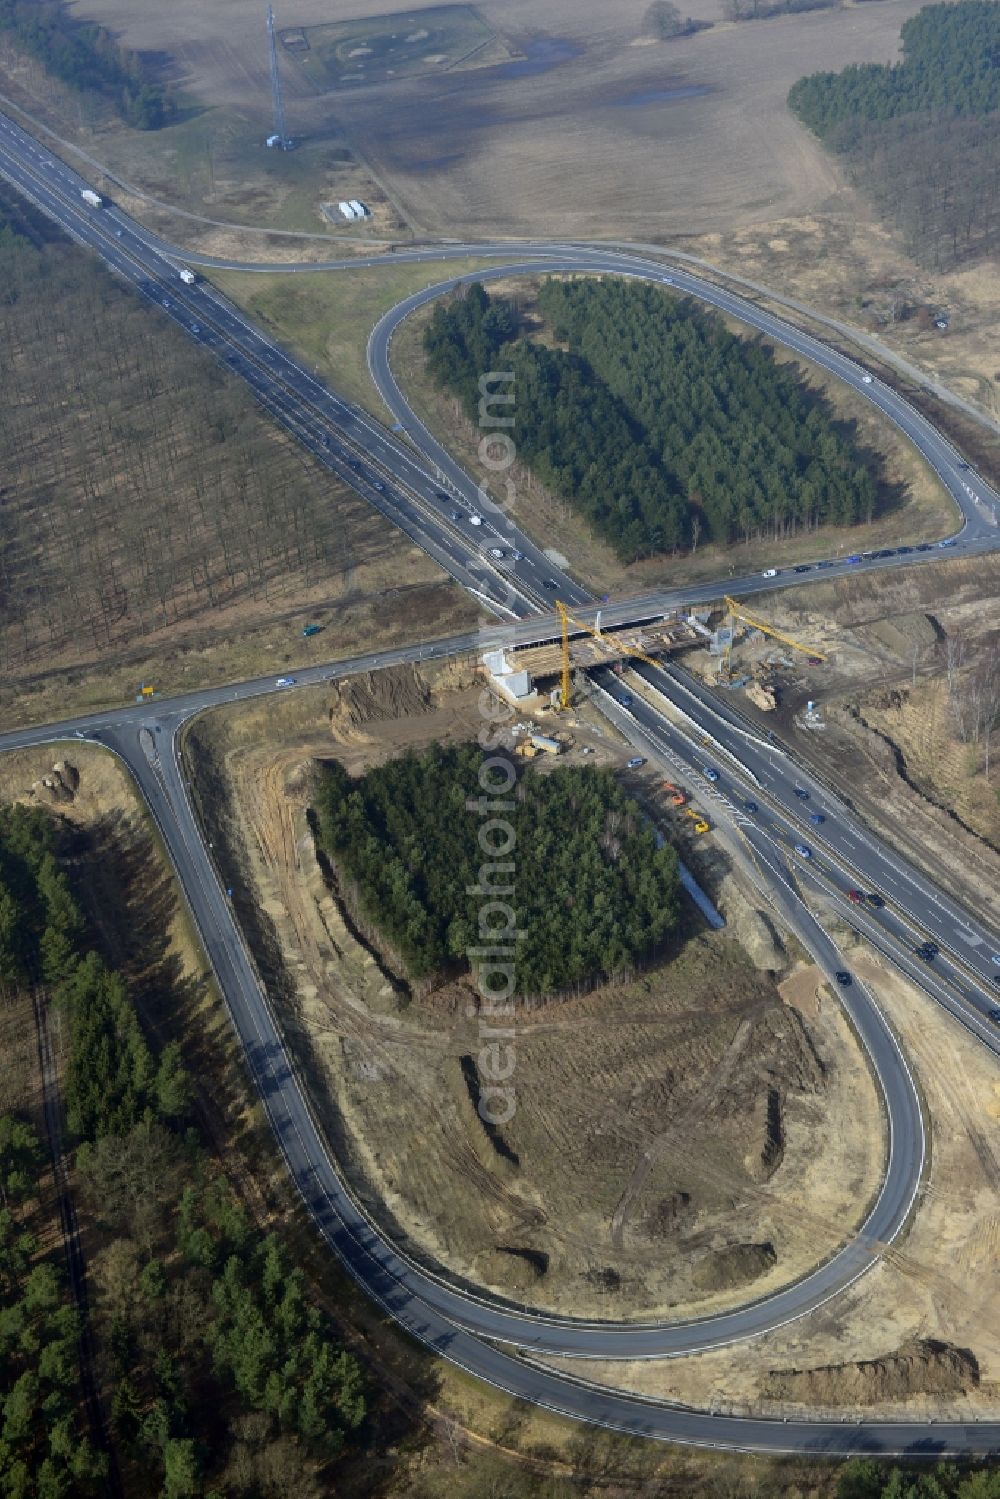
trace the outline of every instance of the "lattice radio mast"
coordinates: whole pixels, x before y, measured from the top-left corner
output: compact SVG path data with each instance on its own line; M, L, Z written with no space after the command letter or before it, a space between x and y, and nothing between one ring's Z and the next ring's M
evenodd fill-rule
M269 147L285 150L291 149L293 144L286 132L284 111L279 72L273 8L269 5L267 11L267 27L269 47L273 110L274 133L268 137L267 143Z

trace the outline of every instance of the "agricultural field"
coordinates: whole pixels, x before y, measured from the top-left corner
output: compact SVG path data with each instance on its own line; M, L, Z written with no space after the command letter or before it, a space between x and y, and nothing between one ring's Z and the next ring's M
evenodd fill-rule
M366 1205L412 1253L535 1304L595 1315L649 1315L730 1305L784 1283L833 1248L863 1212L878 1174L883 1138L870 1077L836 1003L828 991L808 1016L783 1002L775 979L790 963L750 896L726 881L728 861L710 838L688 854L730 915L730 933L707 934L684 906L683 938L660 964L605 985L515 1007L516 1111L500 1128L485 1130L470 1091L479 1046L475 988L459 973L411 981L370 922L343 906L316 856L310 817L316 761L333 756L352 775L433 742L466 743L479 725L479 689L471 663L458 662L425 673L392 669L284 701L208 714L191 726L184 752L209 831L248 934L342 1166ZM623 769L627 750L581 721L565 763ZM657 783L639 778L631 788L658 822L670 824Z
M453 73L467 68L489 66L509 60L512 54L474 6L455 4L372 17L370 21L353 20L280 31L281 44L318 90L325 91L346 87L363 87L431 73Z
M787 89L821 57L828 68L859 60L890 61L897 51L899 22L919 8L919 0L784 17L743 26L719 25L693 36L655 42L644 21L648 0L627 0L612 12L595 1L549 0L542 17L530 0L477 6L484 26L500 38L512 59L492 66L317 91L294 54L283 56L291 134L304 140L337 139L355 151L416 232L524 234L543 222L546 234L650 239L693 234L815 210L845 197L839 170L785 108ZM151 51L168 60L171 77L192 101L239 111L254 138L266 131L270 108L263 16L234 0L207 8L190 2L157 10L138 0L88 0L86 14L114 29L129 47ZM304 0L294 14L294 35L331 25L381 34L414 11L387 12L381 3L351 5L352 17L334 20L321 0ZM691 9L697 19L722 20L717 0L696 0Z

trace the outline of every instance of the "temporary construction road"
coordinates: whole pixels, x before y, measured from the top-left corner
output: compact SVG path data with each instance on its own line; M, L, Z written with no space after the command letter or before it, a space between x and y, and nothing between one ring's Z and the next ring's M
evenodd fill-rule
M0 750L75 737L100 743L121 756L134 775L164 838L290 1172L314 1220L356 1278L404 1327L443 1355L501 1389L569 1416L664 1439L771 1451L937 1453L994 1451L1000 1444L1000 1422L782 1421L692 1411L606 1390L531 1362L530 1353L618 1359L670 1357L750 1337L807 1315L858 1277L905 1228L926 1160L923 1121L909 1069L872 996L856 984L843 993L883 1092L889 1134L884 1182L860 1232L810 1275L777 1294L721 1316L673 1325L593 1322L545 1316L456 1283L403 1257L359 1208L337 1173L191 809L180 763L177 732L191 715L214 703L281 689L270 679L3 735ZM555 624L542 615L553 592L582 609L587 595L497 512L488 512L475 486L404 409L394 408L408 435L402 441L324 387L204 282L188 287L176 275L187 256L154 237L114 206L90 209L79 196L87 183L12 122L0 116L0 173L247 381L265 406L323 462L390 518L498 616L516 620L509 633L549 639ZM803 900L799 886L813 875L788 871L780 841L796 832L798 773L792 760L665 672L650 681L689 717L697 741L644 701L627 703L606 683L607 712L637 744L696 775L705 738L727 758L719 806L754 850L769 896L829 976L844 963ZM965 521L954 545L968 553L996 547L995 495L927 419L858 365L718 286L649 259L585 246L493 246L410 252L408 258L443 259L455 254L489 254L511 269L592 270L665 280L737 316L827 368L875 402L912 440L954 496ZM946 927L956 969L977 995L989 976L982 957L996 948L991 932L911 870L889 912L902 931ZM302 681L443 653L455 647L449 642L383 652L300 675ZM469 537L469 521L443 518L435 468L447 474L447 493L481 509L487 539ZM376 332L371 349L372 370L391 405L399 400L388 369L391 318ZM639 619L679 601L676 595L656 594L605 607L605 619ZM866 846L877 862L862 873L885 884L902 862L867 835ZM830 827L821 882L857 865L855 855L835 844ZM500 535L524 555L508 576L483 555ZM775 586L756 578L726 580L726 591ZM684 591L685 602L719 597L719 585ZM747 810L746 785L763 787L757 816ZM896 956L901 939L887 922L882 942Z

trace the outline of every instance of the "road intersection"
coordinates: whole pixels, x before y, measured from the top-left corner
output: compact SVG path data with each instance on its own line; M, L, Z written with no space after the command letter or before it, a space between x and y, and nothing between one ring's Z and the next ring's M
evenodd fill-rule
M920 1104L907 1063L873 997L857 982L842 994L881 1089L888 1127L883 1184L861 1230L810 1275L774 1295L720 1316L683 1323L635 1324L553 1318L503 1301L404 1257L358 1205L336 1168L199 828L181 766L179 734L187 720L207 707L280 689L268 678L1 735L0 751L75 737L104 745L129 766L164 840L291 1175L317 1226L361 1285L416 1337L469 1371L520 1397L579 1418L663 1439L772 1451L933 1453L994 1451L1000 1444L1000 1421L976 1423L781 1421L695 1411L643 1401L542 1367L530 1356L568 1354L580 1358L666 1358L751 1337L811 1313L850 1284L904 1231L922 1178L927 1153ZM328 389L203 281L186 287L176 269L192 258L151 235L117 207L89 208L79 195L88 184L12 121L0 115L0 173L251 386L261 403L318 458L410 536L521 640L551 639L556 628L548 609L555 592L579 612L593 606L584 591L485 499L405 404L389 366L392 332L410 311L455 281L408 298L376 327L368 352L373 379L404 434L397 436ZM866 912L862 929L905 970L914 932L933 933L942 947L941 973L918 973L924 987L996 1053L999 1036L988 1017L995 937L981 921L876 841L847 808L736 714L677 669L644 669L650 691L623 703L617 679L598 673L595 686L608 714L643 751L696 777L703 768L705 738L723 758L715 806L733 832L747 843L774 905L830 978L844 962L803 897L819 888L835 900L848 879L885 894L885 913ZM408 251L406 258L433 261L482 252L498 260L493 275L530 270L600 271L666 282L748 322L851 384L896 423L939 474L963 516L953 547L971 555L997 547L996 495L922 414L856 362L711 282L647 256L584 246L491 246ZM498 633L482 632L377 653L378 666L487 648ZM786 844L804 835L800 788L828 811L814 864L796 869ZM642 619L682 601L667 591L602 606L606 622ZM297 674L302 685L374 667L370 654ZM503 535L524 556L502 571L487 558L490 539ZM465 513L482 512L486 540L442 510L442 491ZM748 593L776 583L755 577L726 580L726 590ZM718 584L683 590L687 605L719 598ZM862 562L861 567L912 564L910 557ZM672 718L654 706L659 692L675 711Z

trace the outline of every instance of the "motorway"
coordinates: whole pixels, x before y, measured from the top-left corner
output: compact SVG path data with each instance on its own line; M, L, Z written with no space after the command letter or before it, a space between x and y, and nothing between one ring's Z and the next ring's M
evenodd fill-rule
M905 1060L873 999L857 982L841 992L882 1090L888 1128L884 1182L861 1230L809 1276L768 1298L722 1316L675 1324L595 1323L541 1316L458 1284L401 1256L357 1206L336 1171L201 835L187 792L178 752L178 731L193 714L210 705L276 690L273 677L155 704L143 704L0 737L0 750L75 737L100 743L121 756L134 775L164 838L289 1169L313 1219L362 1286L413 1334L463 1367L520 1397L582 1419L661 1438L773 1451L890 1452L994 1451L1000 1444L1000 1423L779 1421L687 1411L609 1392L526 1361L525 1353L562 1353L595 1358L668 1357L749 1337L809 1313L858 1277L904 1229L925 1169L925 1143L919 1101ZM485 499L401 403L388 366L392 329L411 308L404 302L372 335L372 372L405 433L397 437L322 385L203 281L186 287L176 273L184 252L170 250L117 208L88 209L79 194L87 184L12 122L0 116L0 174L250 384L261 403L318 458L394 522L501 620L521 621L506 629L373 654L298 674L300 684L377 666L487 646L493 638L548 639L554 631L547 603L555 594L583 610L588 596ZM913 932L934 933L943 951L933 971L918 971L924 987L996 1052L988 1009L995 936L932 884L879 846L846 808L730 710L675 670L656 669L641 693L625 703L619 678L597 678L608 715L649 755L691 777L718 758L719 781L710 787L716 812L744 842L777 909L831 978L844 962L812 912L815 900L847 908L844 890L856 882L886 895L883 909L843 912L903 967L912 963ZM941 475L963 514L954 547L972 553L996 547L995 495L925 418L859 366L769 314L687 273L665 272L662 262L583 247L491 247L506 268L597 270L666 280L739 316L846 379L895 421ZM681 601L665 591L603 607L605 620L636 619ZM509 570L494 567L487 554L493 543L524 553ZM726 591L752 592L777 580L726 579ZM684 603L719 598L719 585L684 590ZM789 863L787 847L806 838L815 856ZM451 247L409 256L428 260L476 250ZM910 557L863 561L852 566L908 565ZM821 805L826 822L813 828L808 813ZM671 706L662 713L651 696L660 692ZM830 559L830 573L852 565Z

